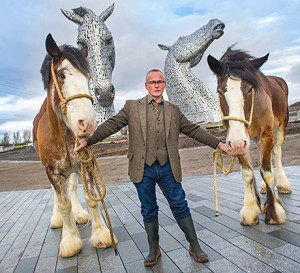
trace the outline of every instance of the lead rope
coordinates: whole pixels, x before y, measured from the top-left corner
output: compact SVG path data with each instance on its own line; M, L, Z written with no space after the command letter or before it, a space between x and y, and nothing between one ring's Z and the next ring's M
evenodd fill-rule
M86 193L92 200L97 202L101 201L106 218L109 230L113 248L114 248L115 256L119 255L114 237L110 218L104 199L106 195L106 187L104 179L101 171L97 161L94 155L91 147L85 147L81 150L76 153L81 166L82 180L83 186ZM66 114L67 108L67 103L73 99L82 98L86 98L90 99L93 105L93 99L91 95L85 94L79 94L64 98L61 91L56 78L53 61L51 61L51 73L54 84L59 97L62 111L63 114ZM95 185L98 195L98 197L91 192L92 186L89 189L87 180L86 167L91 172L93 184ZM97 177L97 172L100 179L103 190L102 193ZM80 145L78 137L76 140L76 146Z
M236 160L236 156L230 156L230 162L228 170L227 168L226 168L223 155L220 149L218 149L213 152L213 173L214 185L215 205L216 209L215 216L218 217L219 215L219 204L218 200L217 183L217 166L221 167L222 174L227 175L233 172L235 160ZM221 120L224 127L224 120L230 120L239 121L250 127L252 121L254 106L254 90L252 90L252 99L251 103L252 103L249 117L249 121L245 120L245 119L229 116L224 116L220 105L220 97L219 95L218 102L219 109L221 116ZM219 157L221 159L218 161Z
M115 256L117 256L118 252L114 237L110 218L104 199L106 195L106 187L104 179L100 168L91 148L86 146L81 150L77 152L77 157L80 162L82 175L82 181L84 189L86 193L92 200L97 202L101 201L104 210L109 230L113 248L114 248ZM96 188L98 196L91 192L91 188L88 187L88 183L87 179L86 168L91 172L93 183ZM101 185L103 189L102 193L98 182L97 173L101 182ZM79 139L77 139L76 144L78 147L79 143Z

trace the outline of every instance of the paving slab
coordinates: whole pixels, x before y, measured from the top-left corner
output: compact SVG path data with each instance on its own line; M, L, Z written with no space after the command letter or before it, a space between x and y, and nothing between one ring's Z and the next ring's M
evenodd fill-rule
M145 268L142 262L149 249L140 209L140 203L134 185L130 182L117 185L107 185L107 204L115 234L119 241L118 249L120 254L116 257L112 248L104 249L96 249L90 245L91 225L78 225L79 230L83 243L83 250L76 256L63 259L58 256L62 229L51 229L49 225L53 207L53 190L35 190L0 192L0 216L2 216L0 226L0 272L37 272L50 273L59 272L63 273L70 272L159 272L163 273L190 272L300 272L300 188L297 184L300 178L300 166L294 166L285 168L287 175L291 180L293 187L293 194L280 196L283 204L287 209L287 222L282 225L268 225L263 222L264 217L260 215L260 221L258 225L250 227L240 226L240 210L243 205L243 197L244 191L240 173L234 173L226 177L218 175L218 179L223 179L219 185L219 196L220 216L215 218L215 210L214 197L212 189L213 182L212 175L184 178L183 184L201 248L209 255L210 261L203 264L197 264L188 254L189 244L174 218L167 202L160 189L157 186L157 196L160 209L159 213L161 258L156 266ZM79 200L86 210L82 186L78 187ZM19 201L13 203L14 198ZM266 199L263 195L262 202Z

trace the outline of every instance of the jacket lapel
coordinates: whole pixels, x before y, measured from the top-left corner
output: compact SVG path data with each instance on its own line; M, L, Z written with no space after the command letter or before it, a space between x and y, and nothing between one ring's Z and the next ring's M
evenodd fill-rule
M146 109L147 111L147 96L138 100L138 108L141 124L143 135L145 145L146 143L146 125L147 114Z
M163 106L164 112L165 123L166 137L166 141L167 143L170 128L171 118L171 107L170 103L169 103L166 101L164 101L164 108Z

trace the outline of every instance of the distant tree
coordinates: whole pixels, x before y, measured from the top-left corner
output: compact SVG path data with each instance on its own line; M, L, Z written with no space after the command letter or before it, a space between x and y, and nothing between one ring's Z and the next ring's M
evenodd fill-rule
M7 146L11 143L8 142L10 141L9 138L9 133L8 132L4 132L2 141L1 142L1 143L3 146Z
M27 144L30 142L31 138L31 130L25 130L24 129L23 134L24 143Z
M14 132L13 134L14 144L20 144L21 142L21 134L19 130L18 132Z

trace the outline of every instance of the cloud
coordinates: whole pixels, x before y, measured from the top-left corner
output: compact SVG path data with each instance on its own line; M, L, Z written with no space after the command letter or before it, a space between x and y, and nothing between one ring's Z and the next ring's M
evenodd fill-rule
M279 17L275 15L272 15L265 17L258 20L257 25L258 28L263 28L273 23L279 19Z

